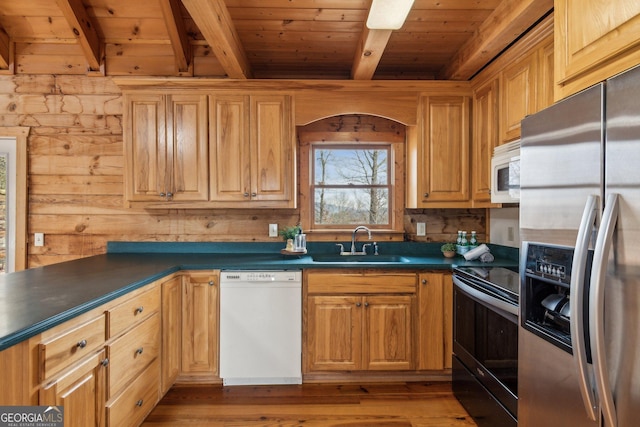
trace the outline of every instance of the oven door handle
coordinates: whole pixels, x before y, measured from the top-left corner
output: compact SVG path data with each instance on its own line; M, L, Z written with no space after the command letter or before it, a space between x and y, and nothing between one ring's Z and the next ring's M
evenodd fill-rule
M495 308L516 316L518 315L518 307L475 289L462 281L458 277L454 276L453 279L454 284L464 293L470 297L486 304L487 306Z

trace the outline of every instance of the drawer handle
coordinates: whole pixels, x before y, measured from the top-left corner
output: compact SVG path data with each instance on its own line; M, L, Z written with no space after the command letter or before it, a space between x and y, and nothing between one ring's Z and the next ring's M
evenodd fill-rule
M141 355L143 352L143 347L141 347L137 349L136 352L137 355Z
M137 307L135 311L135 314L138 314L143 312L144 308L143 306L139 306L141 307Z
M102 360L101 363L102 366L105 367L109 365L109 360L110 359L106 358Z
M87 345L87 340L84 339L78 342L77 343L77 347L80 348L85 348Z
M141 399L136 402L136 406L141 407L143 404L143 399Z

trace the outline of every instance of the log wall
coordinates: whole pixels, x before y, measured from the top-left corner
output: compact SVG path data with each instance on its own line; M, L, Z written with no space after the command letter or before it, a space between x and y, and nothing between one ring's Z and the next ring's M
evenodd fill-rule
M28 239L28 268L105 253L107 241L279 241L267 236L268 224L292 225L299 221L299 210L209 210L187 211L174 210L158 211L131 210L123 208L123 102L121 90L109 77L38 75L0 75L0 127L13 126L30 126L28 142L28 183L29 187L27 227ZM439 241L455 239L457 229L474 230L485 236L485 210L415 210L405 213L405 238L409 240ZM415 237L415 222L427 222L427 237ZM45 232L45 246L33 247L34 232Z

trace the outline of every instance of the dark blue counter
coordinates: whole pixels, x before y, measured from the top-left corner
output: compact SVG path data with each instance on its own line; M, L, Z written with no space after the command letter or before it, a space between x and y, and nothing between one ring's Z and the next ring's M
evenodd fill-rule
M364 262L324 263L314 262L311 255L337 253L333 243L309 243L308 254L291 256L279 254L284 243L163 243L109 242L107 254L94 256L0 276L0 351L129 292L179 270L220 269L268 270L318 268L392 268L417 270L426 269L437 269L448 270L455 266L493 266L518 267L518 249L489 245L496 259L493 263L467 262L463 257L445 258L439 252L440 244L392 242L380 243L380 253L385 254L403 255L409 262L395 263L370 263Z

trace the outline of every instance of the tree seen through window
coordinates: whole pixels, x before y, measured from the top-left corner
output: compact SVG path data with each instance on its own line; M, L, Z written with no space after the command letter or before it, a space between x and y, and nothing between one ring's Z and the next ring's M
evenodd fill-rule
M390 151L390 145L360 145L356 146L338 145L330 145L318 143L313 145L313 178L312 191L314 211L314 224L321 226L332 226L362 224L374 226L388 226L390 222Z

